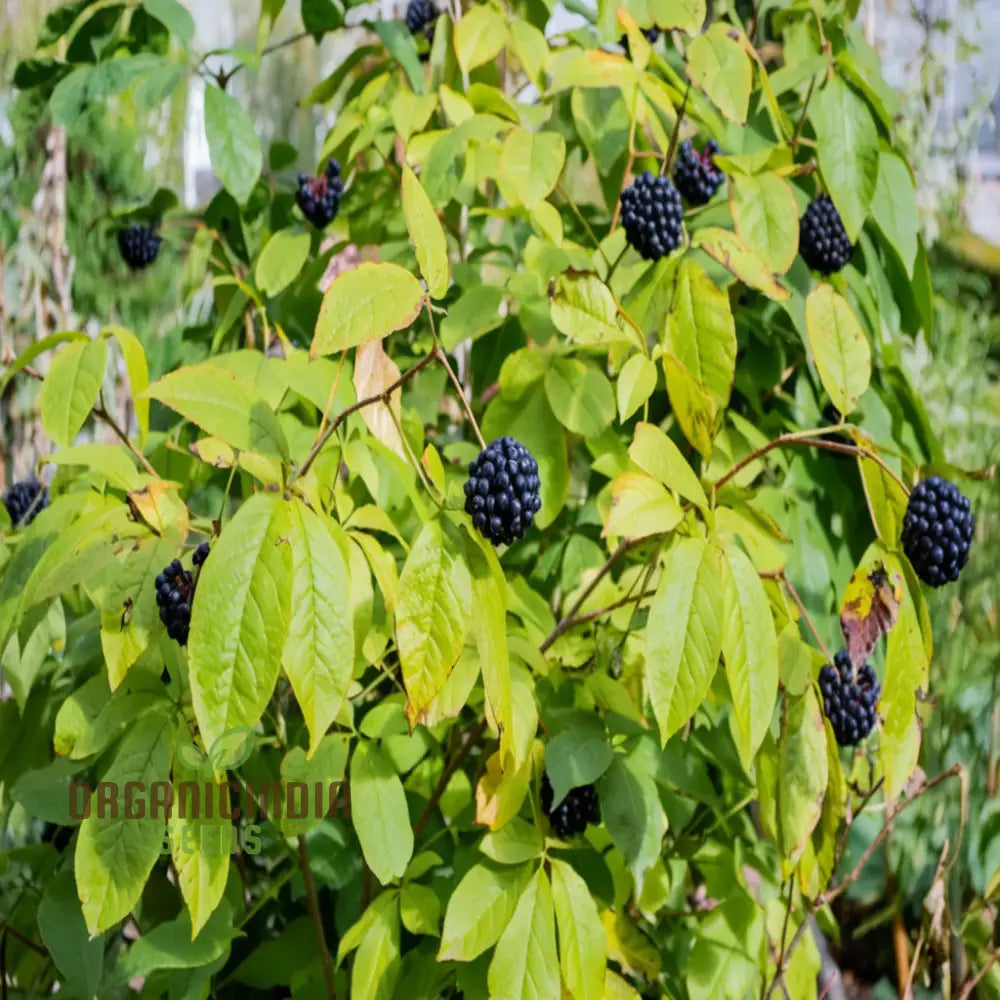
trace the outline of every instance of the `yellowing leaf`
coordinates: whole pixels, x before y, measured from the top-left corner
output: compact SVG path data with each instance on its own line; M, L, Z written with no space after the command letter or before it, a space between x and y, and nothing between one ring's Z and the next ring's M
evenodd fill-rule
M409 326L417 316L424 302L424 293L416 278L398 265L390 263L364 263L336 277L324 295L310 352L312 357L336 353L374 339L380 339L394 331Z
M562 136L555 132L530 132L518 126L511 130L503 144L499 162L497 179L503 196L509 203L531 207L537 205L554 189L562 169L565 157L565 142ZM478 6L475 10L486 9Z
M752 65L750 57L741 42L731 37L730 32L735 30L728 25L716 23L692 41L688 49L688 70L691 80L703 89L712 101L724 115L740 124L746 123L752 83Z
M644 473L626 472L617 478L612 485L611 510L601 537L612 535L620 537L639 538L669 532L681 521L683 514L678 504L660 483Z
M791 294L777 282L765 263L746 244L740 236L730 231L714 227L707 227L694 232L691 245L700 248L747 285L758 290L775 301L785 301Z
M493 60L507 42L507 20L498 10L486 4L480 4L469 8L454 29L454 45L459 64L463 72L467 73L476 67Z
M844 415L850 414L868 387L871 375L871 348L853 311L847 301L826 283L816 286L806 300L806 325L809 342L821 381L835 407Z
M585 881L566 861L553 859L551 865L552 889L558 930L560 961L563 979L574 1000L603 1000L606 963L607 939L596 904Z
M689 34L694 34L701 30L706 16L706 0L647 0L647 6L653 22L662 30L680 29Z
M385 352L379 339L362 345L358 350L355 361L354 386L359 399L369 398L380 394L399 379L401 373L391 358ZM407 453L397 425L401 419L401 389L390 394L388 404L381 401L362 408L361 414L370 431L376 438L401 457L407 459Z
M627 343L639 346L636 332L630 326L620 325L618 306L610 290L596 275L576 272L568 272L559 277L554 284L551 296L551 318L556 327L578 344L599 347L603 350L616 343Z
M442 298L446 293L450 283L450 268L444 231L433 206L419 180L408 165L404 163L402 179L402 198L403 210L411 241L414 245L419 266L432 298Z
M790 184L773 172L751 176L735 176L732 181L734 193L733 214L737 232L749 248L756 252L771 271L782 274L791 267L798 253L799 225L797 205Z
M42 384L39 401L43 426L50 438L62 447L70 447L98 399L104 377L107 358L107 345L103 337L83 342L75 341L68 344L55 356Z
M629 448L629 457L645 472L657 479L666 486L677 491L680 495L704 508L709 505L701 483L675 443L658 427L652 424L640 422L636 427L633 441Z
M685 436L706 460L711 456L718 417L718 404L706 388L687 367L672 354L664 354L663 359L667 389L672 409Z

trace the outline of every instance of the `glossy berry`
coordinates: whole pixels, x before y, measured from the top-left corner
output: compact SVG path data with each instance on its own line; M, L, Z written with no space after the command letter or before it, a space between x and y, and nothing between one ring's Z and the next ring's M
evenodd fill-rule
M209 543L201 543L197 548L193 556L193 564L197 567L204 563L208 556L210 551Z
M667 177L656 177L647 170L635 180L621 195L621 218L628 242L647 260L657 260L679 247L682 241L682 205L680 195Z
M163 239L155 232L155 227L141 224L135 224L118 230L117 238L121 256L131 270L136 271L148 267L156 259Z
M192 603L194 595L194 583L191 573L184 570L179 560L174 559L155 579L156 596L160 618L166 627L168 635L182 646L186 645L189 631Z
M824 194L819 196L810 203L800 220L800 254L809 267L824 274L830 274L840 271L850 260L854 249L843 225L841 218L830 197Z
M673 176L674 185L688 203L695 206L704 205L710 200L724 181L726 175L715 165L713 157L719 148L715 140L710 140L701 153L696 153L690 140L686 140L681 144Z
M298 186L296 194L296 202L307 219L318 229L323 229L333 220L337 213L342 199L343 189L339 164L336 160L331 159L327 163L324 173L318 176L310 176L304 173L298 174Z
M469 477L464 487L466 496L465 508L478 531L495 545L508 544L522 537L541 506L539 493L540 485L537 463L525 446L508 435L489 444L469 466Z
M868 736L875 724L877 717L875 707L881 692L880 685L871 666L866 663L853 678L850 662L846 651L842 650L835 655L833 665L827 664L820 670L819 683L823 698L824 713L831 723L839 746L853 746Z
M427 33L426 29L433 31L432 27L440 13L430 0L410 0L406 10L405 19L407 27L412 34L416 35L422 31ZM433 37L428 33L428 38Z
M660 36L660 29L654 25L653 27L640 29L643 36L650 45L654 44ZM620 39L619 43L625 51L626 55L630 56L630 48L627 34L623 34Z
M27 526L43 508L47 507L49 501L47 488L43 487L35 478L14 484L3 496L3 502L14 528Z
M581 786L571 789L557 807L552 808L553 790L547 774L542 777L541 790L541 808L548 818L554 833L562 839L568 839L585 831L588 824L601 822L597 791L593 785Z
M911 493L904 517L901 539L903 549L919 578L933 588L957 580L968 559L975 527L970 501L951 483L937 476L933 476L918 483Z

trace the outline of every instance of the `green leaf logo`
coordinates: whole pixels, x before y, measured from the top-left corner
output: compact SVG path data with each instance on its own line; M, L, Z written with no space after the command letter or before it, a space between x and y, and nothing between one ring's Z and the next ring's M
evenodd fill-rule
M235 769L245 762L249 758L256 746L256 735L251 727L241 726L224 731L213 744L207 757L216 771Z
M179 759L186 768L199 772L203 769L207 761L206 757L199 747L192 743L179 745L177 748L177 755Z

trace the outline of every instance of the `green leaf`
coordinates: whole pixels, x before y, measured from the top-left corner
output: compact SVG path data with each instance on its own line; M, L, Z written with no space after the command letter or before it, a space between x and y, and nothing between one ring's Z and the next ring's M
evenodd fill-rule
M8 365L0 379L0 394L2 394L13 377L27 366L37 357L61 343L77 341L84 345L90 340L85 333L74 331L60 331L33 343L22 351L13 362Z
M400 915L404 926L413 934L439 936L441 903L437 893L429 887L409 882L402 887L400 894Z
M912 175L905 161L896 154L883 151L879 153L877 182L871 206L873 215L879 228L898 253L908 274L913 277L918 245L918 214L916 194Z
M491 1000L560 1000L559 968L556 950L555 919L551 889L543 868L539 868L533 879L524 890L511 919L500 938L489 968L488 979Z
M563 861L554 858L551 862L552 889L558 932L560 964L563 980L574 1000L603 1000L606 968L607 936L595 903L587 884L573 868Z
M186 8L176 0L143 0L143 5L148 13L167 27L184 49L189 48L194 36L195 28L193 18Z
M211 745L207 757L216 771L235 770L248 760L256 746L256 734L254 728L247 726L237 726L223 732Z
M603 350L620 343L643 347L634 328L619 325L617 304L610 290L595 274L567 273L556 279L550 299L552 321L562 333L578 344Z
M834 406L845 416L853 412L859 399L868 387L871 375L871 348L855 314L846 300L826 283L817 286L807 297L805 311L807 335L821 381Z
M356 268L343 273L332 283L324 295L310 353L312 357L341 352L370 340L383 338L392 332L409 326L422 308L425 296L418 280L406 270L393 263L364 263Z
M338 786L336 793L338 801L344 797L345 791L340 787L345 775L351 737L349 733L336 732L325 735L309 758L303 748L295 747L286 754L281 763L281 777L286 786L294 782L305 783L311 790L318 784L322 789L322 801L329 803L333 784ZM324 821L322 817L316 816L314 810L309 810L305 817L292 817L283 812L280 823L282 832L288 837L306 833Z
M247 201L260 175L263 164L263 153L253 120L243 106L233 97L216 86L205 86L204 99L205 129L208 140L210 160L213 169L228 192L241 204Z
M866 102L840 78L834 78L813 97L809 115L816 132L818 162L824 181L852 242L858 238L876 190L879 168L878 130Z
M101 334L111 334L116 338L123 355L129 380L141 444L145 443L149 427L149 400L141 397L149 384L149 377L147 361L141 341L128 329L118 326L112 326L104 329Z
M636 887L641 886L645 874L655 863L660 853L662 839L666 829L665 819L654 779L642 766L640 755L636 753L626 757L619 754L598 784L602 820L615 845L621 853L632 875Z
M72 991L86 997L93 997L97 992L102 979L105 938L103 933L91 938L86 927L72 872L66 870L56 875L46 884L38 905L38 926L42 941L57 968Z
M265 245L257 261L254 275L256 284L266 296L273 297L290 285L300 273L308 258L310 247L310 235L305 232L298 232L290 228L275 233Z
M694 471L677 446L660 428L652 424L640 422L636 427L633 441L629 448L629 457L642 470L682 496L703 508L708 508L708 501L700 482Z
M117 787L117 806L112 817L110 808L102 819L98 814L96 794L92 801L92 813L83 820L79 830L75 858L76 883L87 928L91 935L99 934L126 916L138 902L161 849L164 825L163 817L151 817L147 810L142 818L126 816L125 801L126 783L139 782L147 790L155 782L169 782L173 728L168 708L147 714L130 729L102 780Z
M436 299L444 297L450 285L450 268L444 231L435 209L419 180L408 165L403 163L402 198L403 210L411 242L415 248L418 264L426 282L430 296Z
M540 857L544 846L541 830L534 824L515 816L501 827L486 834L480 843L479 848L487 857L500 864L507 865L517 865Z
M480 284L463 291L461 297L450 307L440 326L440 337L442 346L447 350L452 351L463 341L467 339L474 340L501 325L503 318L499 311L504 295L503 288L488 284Z
M772 272L784 273L792 266L798 253L799 235L798 209L793 191L788 181L773 172L751 176L733 176L732 181L734 194L733 213L736 231L748 246L756 253Z
M360 1000L390 1000L401 972L399 901L396 893L384 893L371 904L372 917L359 944L352 968L350 997Z
M612 422L615 414L614 394L610 383L604 374L595 367L575 359L557 358L547 370L545 378L546 395L553 412L567 429L584 437L596 437L605 431Z
M746 123L753 76L751 59L743 45L729 36L730 27L721 23L716 23L692 41L687 54L689 76L696 85L700 86L724 115L739 124Z
M623 422L635 413L650 397L656 388L657 370L654 362L642 354L635 354L623 365L619 373L616 385L619 418Z
M663 358L666 385L671 407L686 438L698 451L707 462L712 455L714 438L719 422L719 406L706 387L687 366L670 353L664 353Z
M765 263L744 241L738 234L717 227L707 226L692 234L692 247L701 249L740 280L775 301L784 301L790 298L790 293L777 282Z
M681 522L683 513L679 505L661 484L651 477L639 472L625 472L613 482L611 490L611 509L601 537L612 536L634 538L640 538L669 532Z
M277 680L282 653L289 633L290 600L294 585L292 555L287 540L291 532L288 508L276 495L260 493L247 500L225 526L200 574L196 599L193 605L188 648L193 707L204 742L209 746L226 730L238 726L254 726L261 716Z
M389 759L373 742L361 741L355 750L350 766L351 818L358 836L366 862L379 882L385 885L395 878L402 878L413 854L414 841L403 786Z
M663 744L689 720L707 694L715 674L722 645L723 624L719 599L724 584L723 555L718 547L698 537L682 540L667 552L660 584L650 606L646 632L646 683Z
M206 796L215 804L228 800L230 793L227 782L214 782L210 769L188 767L178 753L174 760L173 775L173 806L168 824L173 862L181 892L188 909L187 939L180 939L186 949L209 920L222 900L230 868L230 839L234 832L232 820L222 815L220 808L214 808L211 813L198 807Z
M201 364L179 368L153 383L143 394L159 400L199 426L211 436L220 438L232 447L288 459L288 444L276 416L263 399L252 392L249 386L234 373L218 364L206 362Z
M497 180L504 198L510 205L523 205L530 208L544 200L556 186L565 161L565 142L562 136L555 132L543 132L533 133L515 126L508 134L501 151L498 167ZM484 6L477 6L473 11L483 11L491 9ZM459 31L471 15L471 11L459 25Z
M43 425L47 434L60 446L67 447L72 444L97 401L103 383L107 359L107 345L102 337L84 343L76 341L67 345L56 355L43 382L39 400Z
M896 548L902 531L903 521L908 501L908 496L898 481L885 470L882 465L862 456L857 456L857 463L860 476L877 536L888 548Z
M494 60L507 41L507 19L496 9L487 5L476 5L464 13L454 30L454 41L455 53L463 73L469 73L472 69Z
M443 687L462 650L472 617L471 584L468 569L462 559L453 554L451 544L446 546L440 522L434 519L424 525L412 547L400 577L396 611L396 636L402 674L408 698L407 715L413 724L422 721L427 708Z
M388 51L404 70L410 86L417 95L424 94L424 77L414 38L402 21L377 21L373 26Z
M571 728L560 732L546 746L545 755L546 771L552 786L552 807L559 805L571 788L594 784L608 769L614 758L614 752L602 733L589 730Z
M281 660L309 729L309 754L310 758L343 705L353 673L355 644L348 572L341 550L321 517L300 500L288 503L289 536L287 540L291 550L292 573L291 614Z
M722 605L724 621L722 648L733 705L737 747L744 766L748 768L770 725L778 687L778 662L777 639L768 598L756 569L741 549L729 544L724 552L729 572L725 574Z
M532 866L528 864L512 867L499 867L488 864L475 864L467 871L450 896L445 916L438 961L471 961L495 944L511 920L523 891L531 878Z
M663 31L675 29L679 29L693 35L700 31L704 23L706 15L706 0L647 0L648 9L653 22Z
M779 849L786 860L785 871L790 873L807 848L813 830L819 821L828 780L827 744L824 717L813 686L809 684L801 697L791 699L783 723L777 775L777 820Z

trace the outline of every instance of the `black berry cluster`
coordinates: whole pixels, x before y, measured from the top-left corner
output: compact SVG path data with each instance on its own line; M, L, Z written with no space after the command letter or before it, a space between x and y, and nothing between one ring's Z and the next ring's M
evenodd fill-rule
M648 43L652 45L657 41L660 35L660 29L656 26L640 29L641 33ZM630 55L630 47L627 33L623 34L620 39L620 44L625 51L626 55Z
M706 204L722 184L725 178L723 172L715 165L713 157L718 150L718 146L715 140L710 140L700 154L695 151L690 140L686 140L681 144L673 176L674 185L686 201L691 205L698 206Z
M937 476L933 476L918 483L911 493L904 518L901 539L903 549L919 578L933 588L957 580L968 559L974 531L974 520L969 499L960 492L955 485Z
M3 496L3 502L14 528L28 525L42 509L48 506L49 501L47 488L43 487L35 478L14 484Z
M800 220L800 254L809 267L824 274L830 274L840 271L851 258L854 248L845 230L840 216L829 196L822 194L812 201Z
M831 723L839 746L853 746L868 736L875 724L877 717L875 707L881 692L881 687L870 664L865 664L858 672L856 678L852 676L852 668L846 651L842 650L835 655L833 665L827 664L820 671L819 684L823 696L824 712Z
M160 618L166 627L168 635L182 646L187 644L190 624L191 610L195 589L195 579L189 571L184 570L179 560L174 559L155 579L156 595ZM203 542L195 551L193 561L196 567L203 564L209 553L209 545Z
M433 39L433 25L440 13L430 0L410 0L406 10L405 19L407 27L412 34L416 35L423 30L429 41Z
M323 229L332 221L338 212L343 192L339 163L331 158L327 163L324 173L319 176L310 176L304 173L299 173L296 201L306 218L318 229Z
M584 832L588 824L597 824L601 821L597 791L593 785L582 786L571 789L556 808L552 809L553 790L547 774L542 777L541 792L541 806L557 836L564 840Z
M142 224L134 224L118 230L117 236L118 244L122 258L131 270L136 271L147 267L156 259L163 239L156 233L156 227Z
M647 260L657 260L679 247L682 241L682 204L680 194L667 177L655 177L647 170L635 180L621 195L621 216L628 242Z
M469 477L464 487L466 496L465 510L470 515L477 530L495 545L508 544L522 537L541 506L538 465L525 446L511 437L506 436L490 443L469 466Z

